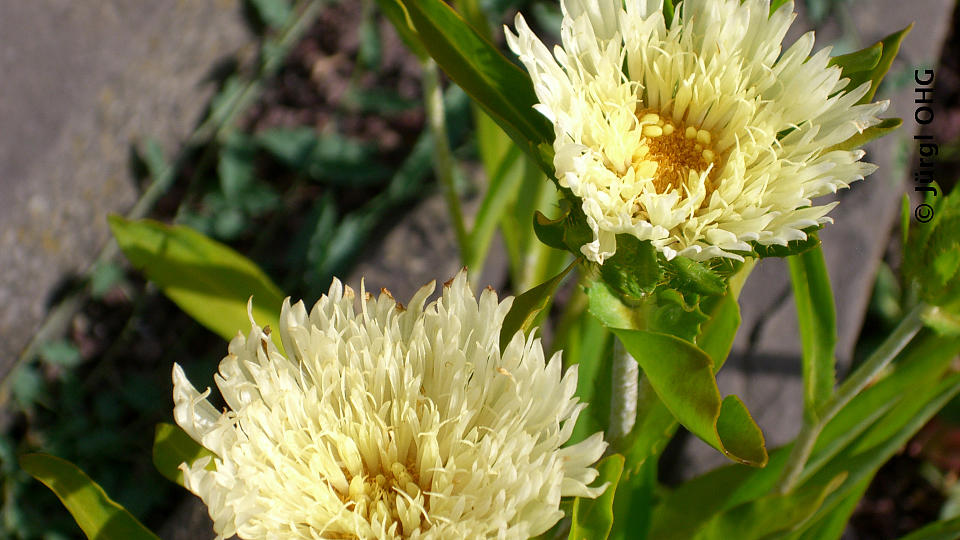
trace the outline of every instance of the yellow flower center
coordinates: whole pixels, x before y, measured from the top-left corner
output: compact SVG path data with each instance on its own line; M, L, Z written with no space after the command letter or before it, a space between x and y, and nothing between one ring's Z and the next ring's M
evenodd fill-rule
M405 521L399 512L398 499L403 498L406 507L417 506L416 500L419 494L422 498L425 507L428 503L428 495L424 494L416 474L416 469L395 461L393 464L376 474L352 477L349 486L349 499L355 503L354 512L364 517L371 523L377 522L386 523L394 522L401 523ZM419 526L425 531L429 525L420 515Z
M718 167L719 157L712 146L714 138L709 131L691 126L676 125L668 119L650 110L644 110L637 113L640 124L642 136L641 143L634 156L633 167L641 176L652 177L657 193L665 193L684 185L691 171L712 176ZM707 191L713 191L707 178Z

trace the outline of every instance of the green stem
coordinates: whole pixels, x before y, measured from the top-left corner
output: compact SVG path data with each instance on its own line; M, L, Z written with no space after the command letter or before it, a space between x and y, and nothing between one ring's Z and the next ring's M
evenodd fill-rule
M924 304L920 304L908 313L893 332L867 360L861 365L841 384L833 398L824 404L815 420L805 421L778 482L776 490L784 494L790 492L795 486L812 451L820 432L833 417L868 385L899 353L916 335L923 327L923 316L930 308Z
M423 62L423 86L426 116L434 141L434 172L442 187L460 251L461 261L465 263L471 260L470 238L466 228L460 203L455 187L454 164L447 133L442 91L440 87L437 65L431 58Z

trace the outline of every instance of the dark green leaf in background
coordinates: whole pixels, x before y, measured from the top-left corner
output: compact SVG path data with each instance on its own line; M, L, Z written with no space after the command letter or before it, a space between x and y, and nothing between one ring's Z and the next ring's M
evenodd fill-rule
M252 314L258 325L277 329L283 293L257 265L232 249L183 226L170 226L151 220L130 221L114 215L109 218L110 226L121 249L133 265L144 272L175 303L198 322L225 339L232 339L239 332L247 333L250 327L247 311L247 301L253 297ZM274 343L282 350L278 334L273 332Z
M522 331L526 334L536 326L536 321L551 301L562 279L578 264L579 259L574 261L569 265L562 272L551 279L518 296L514 300L511 308L504 320L500 335L500 347L503 351L518 331Z
M56 494L89 539L94 540L160 540L157 536L139 522L125 509L110 498L99 485L73 464L60 458L43 454L27 454L20 457L20 466L32 476L47 486Z

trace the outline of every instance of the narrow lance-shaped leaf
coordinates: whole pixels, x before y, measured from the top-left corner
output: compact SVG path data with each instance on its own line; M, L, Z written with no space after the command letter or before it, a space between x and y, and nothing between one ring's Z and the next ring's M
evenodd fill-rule
M133 265L144 272L171 300L198 322L225 339L231 339L240 331L249 328L247 305L252 296L252 314L258 324L276 329L279 321L279 309L283 299L283 293L256 264L232 249L184 226L170 226L151 220L130 221L118 216L109 216L110 226L121 249ZM274 343L282 350L279 338L274 336Z
M155 468L165 477L173 482L183 486L183 473L179 468L181 463L192 463L203 456L214 456L211 452L196 442L178 426L167 423L159 423L156 427L152 455ZM211 470L215 468L212 459L207 468Z
M92 540L160 540L157 536L144 526L125 509L109 497L100 486L75 465L63 459L43 454L27 454L20 457L20 466L29 474L52 490L65 506L86 536Z
M534 327L537 317L549 304L557 287L566 275L575 267L580 259L576 259L560 273L553 278L529 290L515 298L511 307L504 320L500 335L500 347L502 351L518 331L528 332Z
M600 461L597 465L599 476L595 483L601 484L608 483L607 487L603 494L595 499L577 497L574 501L571 526L568 540L605 540L610 533L614 518L613 505L616 490L623 470L624 458L618 454L613 454Z
M861 132L854 135L845 141L826 149L825 152L837 150L854 150L875 139L886 135L898 129L902 124L902 120L898 118L885 118L879 123L873 126L867 128Z
M908 535L901 538L900 540L954 540L960 537L960 516L949 520L934 522Z
M553 135L549 122L532 108L537 100L530 77L499 52L497 48L483 37L449 6L440 0L408 0L403 3L418 33L420 40L439 66L484 109L525 152L538 161L545 171L551 172L551 163L540 154L539 145L552 141Z
M790 495L773 494L748 502L717 515L705 524L695 537L695 540L725 540L733 538L740 540L757 540L768 538L772 535L788 531L811 517L829 494L837 489L844 481L846 474L841 473L822 485L810 486Z
M815 422L818 418L818 409L832 397L835 378L834 349L837 341L836 320L832 290L822 251L819 247L788 258L802 344L802 357L804 393L804 415L808 422Z
M882 80L888 72L898 52L903 39L912 30L913 22L903 29L887 36L878 43L882 47L881 56L873 69L859 73L851 74L849 88L854 88L868 81L871 83L869 91L860 99L859 104L871 102Z

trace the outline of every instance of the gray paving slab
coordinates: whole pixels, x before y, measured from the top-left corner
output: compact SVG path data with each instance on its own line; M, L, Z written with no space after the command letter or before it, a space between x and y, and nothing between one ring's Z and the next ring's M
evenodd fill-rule
M876 272L899 214L899 200L908 186L906 167L916 129L913 70L935 68L955 3L950 0L926 0L910 3L893 0L862 0L847 3L853 28L844 30L848 40L851 29L863 47L914 21L916 26L906 39L879 98L892 100L886 115L904 118L904 126L894 134L869 144L866 160L879 165L878 171L839 195L840 203L831 214L835 221L821 232L823 248L835 296L839 337L836 352L840 377L848 370L861 328ZM784 260L768 259L759 263L747 281L741 300L742 324L730 358L717 379L722 393L740 395L766 434L768 447L780 446L794 437L800 428L802 412L802 386L800 374L800 341L787 266ZM724 463L724 458L698 440L689 442L680 466L687 477ZM840 26L834 19L817 31L817 49L839 37ZM801 31L812 26L801 16L788 35L787 43L799 36Z
M51 294L64 277L86 270L108 238L106 213L128 211L138 194L130 175L129 158L132 143L153 136L170 151L191 132L215 87L208 77L215 66L251 41L237 0L180 1L176 0L103 0L95 2L64 0L7 1L0 4L0 245L0 377L5 373L43 321Z

